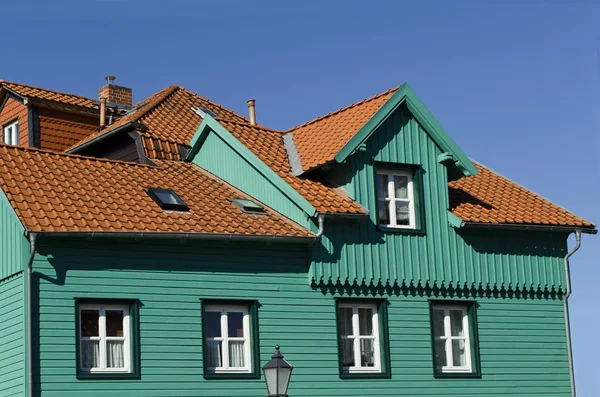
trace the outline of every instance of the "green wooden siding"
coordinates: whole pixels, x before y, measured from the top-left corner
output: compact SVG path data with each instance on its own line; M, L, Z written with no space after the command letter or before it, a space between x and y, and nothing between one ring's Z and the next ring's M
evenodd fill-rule
M199 154L194 157L194 163L225 181L303 226L315 231L315 227L304 210L267 178L252 164L245 159L216 134L211 132L203 144Z
M327 220L322 245L315 245L310 277L317 282L370 284L403 283L472 286L516 288L558 288L564 285L563 258L566 252L566 235L559 233L530 233L457 230L449 226L447 211L449 207L447 168L436 161L442 151L406 109L400 108L385 121L366 143L366 148L350 157L346 163L336 166L329 172L329 176L346 189L351 197L370 210L370 220L341 221ZM377 229L375 188L375 166L377 162L421 165L423 172L423 202L425 233L385 232Z
M25 376L26 372L25 363L25 333L24 282L24 278L22 272L1 281L0 282L0 396L7 397L17 396L23 397L25 392Z
M433 378L428 297L396 290L376 296L389 298L389 330L392 374L390 379L340 379L338 371L334 295L308 285L305 279L309 264L308 254L300 247L278 245L200 244L145 245L139 242L127 245L105 242L71 243L64 241L41 240L39 253L34 260L34 293L40 304L34 308L34 337L39 346L39 361L34 376L36 387L43 397L104 397L113 393L123 397L222 396L263 397L266 393L264 380L204 380L203 375L201 328L201 298L255 299L259 301L260 361L262 365L272 356L274 344L279 343L286 358L295 367L289 392L292 397L325 396L366 396L510 395L516 397L570 395L565 332L561 300L551 298L477 297L482 375L481 379L437 379ZM139 299L141 367L141 378L132 380L76 380L74 297ZM352 291L352 296L362 296L364 292Z
M29 243L24 234L24 227L18 219L16 215L4 193L0 191L0 280L6 278L23 270L29 256Z

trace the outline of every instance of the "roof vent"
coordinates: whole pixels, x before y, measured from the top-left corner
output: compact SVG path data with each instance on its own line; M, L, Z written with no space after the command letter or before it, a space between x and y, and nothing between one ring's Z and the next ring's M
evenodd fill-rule
M164 210L183 211L189 211L189 207L183 201L174 191L169 189L153 188L149 188L147 191L148 195Z
M249 214L262 215L266 214L265 209L263 206L253 201L248 199L244 199L236 198L237 199L232 199L232 203L241 210L245 213Z

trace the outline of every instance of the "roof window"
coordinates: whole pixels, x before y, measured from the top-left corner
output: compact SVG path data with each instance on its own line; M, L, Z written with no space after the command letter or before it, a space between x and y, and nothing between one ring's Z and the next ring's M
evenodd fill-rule
M199 107L195 109L196 113L202 118L203 118L207 115L212 116L210 117L216 118L217 116L215 113L206 108L200 107Z
M169 189L153 188L149 188L147 192L150 197L164 210L183 211L189 211L189 208L183 201L174 191Z
M264 215L266 213L264 207L257 203L251 200L247 199L241 199L237 198L232 200L233 204L240 209L245 213L250 214Z

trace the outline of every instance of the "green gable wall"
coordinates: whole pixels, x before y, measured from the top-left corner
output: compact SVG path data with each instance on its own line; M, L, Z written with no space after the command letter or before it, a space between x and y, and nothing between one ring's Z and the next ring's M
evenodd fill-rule
M193 157L193 163L213 174L251 196L303 226L315 231L315 227L304 210L291 199L277 186L257 169L255 165L243 157L218 135L214 132L210 132L203 143L199 153Z
M24 322L25 318L24 301L24 280L23 271L4 280L0 281L0 396L6 397L10 397L14 396L23 397L25 392L25 377L26 373L25 364L25 329Z
M4 193L0 191L0 280L6 278L23 270L27 262L29 255L29 243L24 234L24 228L16 215Z
M450 228L448 220L449 198L447 168L437 161L442 151L406 108L401 107L392 114L367 141L365 147L349 158L346 163L332 168L327 175L346 189L350 196L370 211L370 219L350 221L344 220L336 221L327 219L323 244L314 246L310 277L318 283L365 284L429 284L492 288L558 288L564 285L563 257L566 253L566 234L556 233L472 231ZM423 172L423 204L425 228L423 233L400 232L386 232L378 229L376 219L375 162L421 165Z
M570 392L566 340L561 301L551 296L477 296L482 375L481 379L434 379L432 367L428 296L397 289L389 291L324 291L305 282L309 261L305 247L257 244L250 245L228 244L195 245L132 242L128 244L105 241L71 242L42 239L33 264L34 301L40 303L34 307L34 344L40 362L34 369L34 384L43 397L104 397L111 394L126 397L225 396L263 397L266 393L264 379L246 380L205 380L202 375L201 298L224 298L255 299L259 301L260 363L265 365L278 342L285 357L294 367L289 393L290 397L327 396L494 396L528 397L535 395L568 397ZM77 380L75 376L75 297L139 299L141 367L141 378L129 380ZM391 379L340 379L338 373L334 296L355 296L374 295L388 299L391 369Z

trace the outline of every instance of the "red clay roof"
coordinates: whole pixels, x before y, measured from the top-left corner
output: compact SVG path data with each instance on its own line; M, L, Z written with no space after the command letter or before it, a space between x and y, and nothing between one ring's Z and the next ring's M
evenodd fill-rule
M97 108L97 106L94 99L84 97L77 95L55 91L17 83L0 80L0 85L1 85L14 92L20 96L44 100L91 109Z
M199 108L207 109L215 114L217 120L229 120L243 122L249 122L246 118L226 108L177 85L172 85L136 104L131 112L103 130L86 138L69 149L72 149L109 132L120 126L130 122L140 122L149 128L145 133L146 137L170 142L175 144L180 143L188 145L202 121L201 117L192 109Z
M335 156L373 115L389 100L399 87L395 87L389 90L343 108L286 131L293 134L293 139L301 161L302 169L306 171L333 160Z
M0 184L21 221L30 231L102 231L125 232L168 232L295 236L313 236L310 232L270 209L266 207L266 216L246 215L231 203L231 199L249 197L191 163L162 161L156 166L99 159L10 146L0 144ZM189 212L166 211L161 209L145 191L150 187L172 189L189 207Z
M237 139L254 153L257 157L271 168L285 181L297 191L321 213L332 213L365 214L365 209L349 198L342 192L313 181L297 177L292 175L286 151L283 142L282 133L259 126L252 126L247 123L241 123L226 121L219 121Z
M594 228L593 224L572 214L566 210L479 164L475 163L479 171L477 175L463 178L449 183L450 211L466 222L501 224L518 224L579 227L586 228Z

